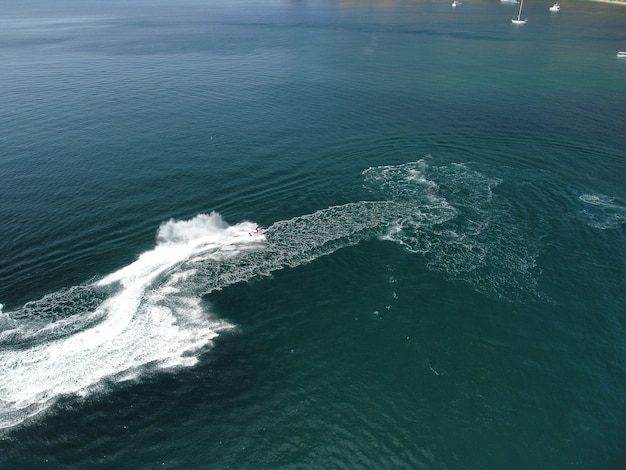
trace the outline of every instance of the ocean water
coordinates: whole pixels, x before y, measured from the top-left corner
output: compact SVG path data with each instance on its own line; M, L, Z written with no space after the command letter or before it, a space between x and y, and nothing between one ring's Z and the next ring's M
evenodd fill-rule
M0 467L6 469L135 468L190 468L626 469L626 61L615 54L626 49L626 6L564 0L560 13L549 13L550 2L525 1L526 26L510 24L516 5L470 0L453 9L448 1L153 1L61 1L3 2L0 35Z

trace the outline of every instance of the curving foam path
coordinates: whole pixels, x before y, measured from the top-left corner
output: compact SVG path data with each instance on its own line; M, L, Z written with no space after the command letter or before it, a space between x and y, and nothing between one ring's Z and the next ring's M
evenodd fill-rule
M220 331L233 327L209 313L201 297L218 289L281 269L300 265L366 239L377 238L402 244L408 250L425 256L428 266L452 278L464 280L486 295L515 300L538 296L536 262L540 237L513 216L511 203L492 191L501 182L462 165L432 166L424 160L395 166L375 167L364 171L364 183L372 194L372 199L329 208L272 224L266 234L254 235L255 224L249 221L230 226L217 214L202 214L185 221L168 221L159 228L155 247L127 266L98 281L56 292L13 311L0 314L0 428L10 428L49 407L60 395L87 395L107 382L137 377L147 369L186 367L196 363L198 353L209 346Z

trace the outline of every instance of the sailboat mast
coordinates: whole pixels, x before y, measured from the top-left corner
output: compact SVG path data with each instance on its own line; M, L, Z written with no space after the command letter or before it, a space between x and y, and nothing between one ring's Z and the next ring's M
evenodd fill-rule
M513 17L511 21L515 24L525 24L527 20L522 20L521 17L523 6L523 0L520 1L520 6L519 8L517 17Z

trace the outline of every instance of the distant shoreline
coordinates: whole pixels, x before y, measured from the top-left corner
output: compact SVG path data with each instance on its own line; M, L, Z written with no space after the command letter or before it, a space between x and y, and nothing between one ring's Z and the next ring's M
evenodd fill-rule
M626 5L626 0L591 0L589 1L605 3L616 4Z

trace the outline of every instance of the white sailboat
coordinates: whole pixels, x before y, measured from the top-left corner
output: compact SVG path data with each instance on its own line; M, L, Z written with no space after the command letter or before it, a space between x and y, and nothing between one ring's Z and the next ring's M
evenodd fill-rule
M523 19L521 17L523 5L523 0L521 0L520 5L517 16L512 18L511 21L514 24L526 24L528 20L527 18Z
M548 9L552 12L556 12L560 11L560 7L561 9L559 2L556 2Z

